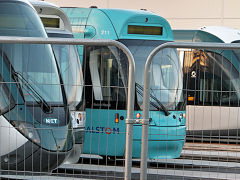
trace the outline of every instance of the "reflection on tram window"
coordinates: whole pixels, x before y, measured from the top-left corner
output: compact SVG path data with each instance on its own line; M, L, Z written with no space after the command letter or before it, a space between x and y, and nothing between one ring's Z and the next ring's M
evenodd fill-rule
M93 87L94 102L93 105L96 106L101 106L102 108L106 107L107 108L113 106L118 106L118 108L122 108L126 106L127 82L127 78L126 73L128 69L126 64L126 57L118 50L114 47L91 47L88 52L89 56L89 61L87 61L89 64L90 74ZM88 81L85 82L88 84Z
M184 81L185 88L189 90L188 95L190 97L194 97L194 101L188 102L189 104L193 103L196 105L207 105L238 106L240 94L239 73L236 66L234 65L233 60L237 58L233 51L224 51L220 53L211 51L186 51L184 57L184 65L185 83ZM195 74L195 76L192 75Z

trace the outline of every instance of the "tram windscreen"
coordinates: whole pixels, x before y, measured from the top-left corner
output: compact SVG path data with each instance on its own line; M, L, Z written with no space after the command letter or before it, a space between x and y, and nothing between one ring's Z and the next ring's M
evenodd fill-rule
M10 90L11 89L15 88L16 90L16 85L11 77L11 71L9 66L10 65L6 63L6 55L5 57L1 51L0 60L0 70L1 68L0 75L0 111L0 115L1 115L13 108L16 104L15 105L15 101ZM3 71L4 68L4 73ZM10 82L12 83L7 83Z
M60 45L53 45L53 50L60 69L61 74L63 81L66 93L67 99L69 105L74 108L82 102L82 95L84 82L83 77L82 69L80 59L78 54L77 47L73 45L62 45L58 44ZM53 31L55 32L49 31L48 34L49 37L69 38L73 38L73 34L66 34L59 32Z
M84 85L82 70L76 47L72 45L53 45L53 47L54 53L59 64L60 70L63 80L66 93L68 102L71 106L75 107L82 101L83 83Z
M184 84L188 92L188 96L194 97L194 101L188 101L188 104L202 105L207 106L239 106L239 101L240 95L239 91L240 87L239 61L240 59L238 56L240 52L226 50L221 52L217 51L204 51L194 50L192 51L186 51L184 54Z
M128 68L128 63L125 55L120 50L115 47L105 46L107 47L87 47L87 56L85 61L87 70L85 74L85 87L86 107L106 109L126 109L127 86Z
M63 104L62 90L60 85L60 81L58 72L54 56L50 45L26 44L0 44L0 48L9 60L15 72L21 75L28 84L32 86L37 93L47 102L54 104ZM3 36L10 36L33 37L47 37L46 33L40 19L34 9L27 5L23 3L16 1L0 1L0 34ZM24 98L26 102L30 102L32 104L37 104L36 100L30 95L28 91L23 89Z
M179 62L177 51L174 49L164 49L157 54L154 58L151 68L151 96L156 98L169 110L176 110L182 106L183 100L182 95L183 77ZM158 46L163 43L163 41L141 40L119 40L127 46L132 53L134 57L136 69L136 82L139 86L136 86L137 96L137 100L140 108L142 109L142 94L144 92L139 89L138 91L138 87L143 87L144 77L144 70L146 61L148 56L154 48ZM158 102L151 97L150 110L157 110Z

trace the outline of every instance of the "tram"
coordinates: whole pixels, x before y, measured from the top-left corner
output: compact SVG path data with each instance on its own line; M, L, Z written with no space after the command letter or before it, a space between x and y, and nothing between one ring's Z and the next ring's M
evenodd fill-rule
M79 47L79 53L83 60L85 85L84 96L86 103L86 122L83 152L87 154L94 154L111 157L124 156L125 150L125 135L126 130L125 119L127 115L126 110L126 105L128 77L128 62L125 55L119 50L113 47L95 46ZM169 41L173 41L173 34L170 26L165 19L155 14L142 10L101 9L93 7L91 8L62 8L69 18L72 26L74 38L104 39L109 39L116 40L126 45L134 56L136 67L136 97L134 118L141 118L142 112L143 80L144 65L148 56L153 49L159 45ZM152 67L151 100L151 105L149 133L149 152L148 157L157 159L164 158L175 158L180 156L185 140L186 131L185 120L185 111L182 94L182 73L178 58L177 51L173 49L166 49L156 56ZM134 125L133 133L133 151L132 156L139 159L141 152L141 139L142 125Z
M74 136L75 137L74 146L73 150L71 154L68 158L67 162L77 163L82 152L84 135L85 121L85 112L82 103L83 99L82 98L83 86L84 84L83 79L82 68L80 62L79 56L77 51L77 47L73 45L57 45L52 45L55 56L59 65L65 88L68 102L70 109L72 121ZM53 4L48 2L31 0L30 2L34 7L38 13L42 21L48 35L48 37L73 38L72 30L70 22L68 18L62 9Z
M184 74L184 86L187 90L187 141L193 141L231 143L239 143L239 138L240 121L239 116L240 84L240 75L239 71L240 63L240 51L234 50L235 51L225 50L208 50L204 51L198 50L185 50L179 53L183 62ZM175 40L180 41L228 43L240 43L240 31L232 28L217 26L207 26L196 30L175 30L174 33Z
M71 126L69 109L66 100L66 93L63 86L63 82L58 70L57 64L52 49L50 45L32 44L2 44L0 48L0 85L1 89L0 98L0 114L0 151L1 161L0 166L1 172L12 170L22 171L49 172L60 165L67 158L71 151L73 146L73 138ZM24 0L0 1L0 31L1 36L36 37L46 38L47 36L42 23L35 10L29 2Z

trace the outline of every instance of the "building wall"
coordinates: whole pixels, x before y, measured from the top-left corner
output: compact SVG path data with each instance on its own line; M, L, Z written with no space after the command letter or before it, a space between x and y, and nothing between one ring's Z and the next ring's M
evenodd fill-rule
M154 12L162 16L168 20L174 29L195 29L203 26L214 25L226 26L240 29L240 15L239 11L240 5L240 0L166 0L119 0L121 1L113 0L46 0L59 6L70 7L85 7L96 6L100 8L114 8L137 9L146 9L150 11Z

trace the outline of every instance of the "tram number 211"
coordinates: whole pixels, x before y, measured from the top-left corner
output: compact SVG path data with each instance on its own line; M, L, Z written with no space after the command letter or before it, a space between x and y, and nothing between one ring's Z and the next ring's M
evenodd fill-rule
M101 35L109 35L110 34L109 30L101 30Z

